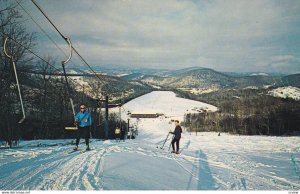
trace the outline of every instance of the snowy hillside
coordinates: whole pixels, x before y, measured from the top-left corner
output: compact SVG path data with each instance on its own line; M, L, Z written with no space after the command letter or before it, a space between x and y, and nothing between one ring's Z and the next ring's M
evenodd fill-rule
M198 113L197 109L198 110L201 108L208 111L216 111L217 107L204 103L196 101L180 98L176 97L175 93L166 91L155 91L135 99L125 104L122 108L122 119L126 120L130 117L132 125L136 126L141 130L143 138L150 139L154 137L162 138L162 135L167 135L167 132L174 128L174 123L171 123L171 120L176 120L183 121L184 114L191 113ZM155 119L138 119L132 118L128 115L128 111L131 113L154 113L164 114L160 117Z
M122 108L124 115L127 111L134 112L141 112L145 113L150 112L162 113L166 116L179 119L183 119L184 114L196 112L192 109L197 108L202 108L211 111L216 111L217 107L204 103L197 101L176 97L175 93L167 91L155 91L142 96L131 101L125 104Z
M282 87L269 91L269 95L271 95L275 97L283 98L287 99L285 98L291 98L295 100L300 100L300 89L296 87L293 87L289 86L287 87Z
M254 73L250 74L250 76L269 76L269 74L265 73Z
M179 155L170 154L168 150L171 136L162 150L160 148L169 131L174 129L174 124L169 120L174 119L182 120L184 113L195 111L202 108L213 111L218 110L215 106L176 97L173 92L153 92L128 102L122 108L122 119L128 119L128 111L137 113L144 112L151 112L164 113L161 117L153 119L130 119L131 125L137 125L139 132L137 139L123 141L118 143L113 140L105 141L93 139L91 143L92 150L84 153L77 152L70 154L65 153L72 149L71 140L23 141L20 148L10 149L0 149L0 190L9 190L14 189L29 190L300 190L300 172L298 167L300 159L300 137L237 136L222 133L220 137L215 132L198 133L198 136L185 131L182 135L180 153ZM81 150L85 147L82 139Z

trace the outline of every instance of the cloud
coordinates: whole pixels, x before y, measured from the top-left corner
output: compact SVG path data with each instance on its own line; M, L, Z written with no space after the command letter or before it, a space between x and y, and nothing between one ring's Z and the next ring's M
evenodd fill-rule
M271 69L276 72L287 73L299 73L300 71L300 58L290 55L283 55L279 56L275 56L271 58L272 62L267 66Z
M272 62L287 62L291 61L298 62L300 63L300 59L295 57L291 55L282 55L280 56L276 56L272 57Z
M198 65L226 71L256 71L265 70L269 64L275 64L273 57L292 56L299 59L300 23L300 5L297 0L288 0L283 2L278 0L256 0L252 1L244 0L211 1L147 0L123 0L115 1L105 0L101 1L91 0L84 1L76 0L71 1L61 0L50 1L38 0L39 3L65 35L70 36L75 46L82 52L84 57L95 65L115 64L160 68L181 68ZM296 60L287 60L276 64L286 65L288 71L295 71ZM37 12L33 6L27 3L27 8ZM48 26L49 31L55 33L44 20L44 27ZM273 70L276 70L276 65L273 65ZM42 17L38 17L41 22Z

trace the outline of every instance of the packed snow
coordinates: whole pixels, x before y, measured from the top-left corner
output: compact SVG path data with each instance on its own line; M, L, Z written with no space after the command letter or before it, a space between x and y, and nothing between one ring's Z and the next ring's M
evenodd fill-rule
M122 74L118 74L117 77L123 77L128 75L130 74L124 73Z
M254 73L250 74L250 76L269 76L269 74L265 73Z
M217 87L214 87L210 88L177 88L183 91L198 95L199 94L205 94L214 92L218 90L218 88Z
M196 109L205 109L216 112L217 107L200 102L179 98L173 92L152 92L129 102L122 107L122 119L129 119L128 111L135 112L154 112L165 114L157 118L146 119L141 118L137 119L130 118L131 125L137 125L139 133L136 139L117 142L113 140L103 140L91 139L91 151L83 153L79 152L66 153L73 149L72 140L46 140L22 141L19 148L11 149L0 149L0 190L300 190L300 174L298 166L300 161L299 137L238 136L223 133L219 136L214 132L190 133L184 129L180 143L180 155L172 154L168 151L171 138L170 134L168 140L161 150L162 145L170 130L174 130L174 123L170 121L178 118L181 122L185 113L192 112ZM84 141L81 139L80 150L85 148Z
M268 92L270 96L271 95L275 97L283 98L287 99L285 98L290 98L296 100L300 100L300 89L296 87L289 86L287 87L280 87L272 90Z

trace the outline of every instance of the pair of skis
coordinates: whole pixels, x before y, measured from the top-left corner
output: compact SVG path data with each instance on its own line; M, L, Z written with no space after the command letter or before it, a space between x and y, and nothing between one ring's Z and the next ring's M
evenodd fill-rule
M71 154L76 152L83 153L84 153L92 150L82 150L78 149L76 150L67 151L66 154Z

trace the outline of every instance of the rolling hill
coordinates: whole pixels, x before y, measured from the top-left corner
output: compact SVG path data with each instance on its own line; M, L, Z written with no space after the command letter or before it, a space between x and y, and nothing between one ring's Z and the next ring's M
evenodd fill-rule
M199 89L238 89L250 87L253 88L260 88L274 86L288 86L288 85L296 87L300 85L300 74L290 75L286 76L272 75L259 73L255 74L230 74L216 71L212 69L208 68L194 67L177 70L173 70L165 73L165 76L150 75L146 75L141 73L130 74L126 76L122 77L122 79L127 80L140 80L147 83L157 85L166 88Z

